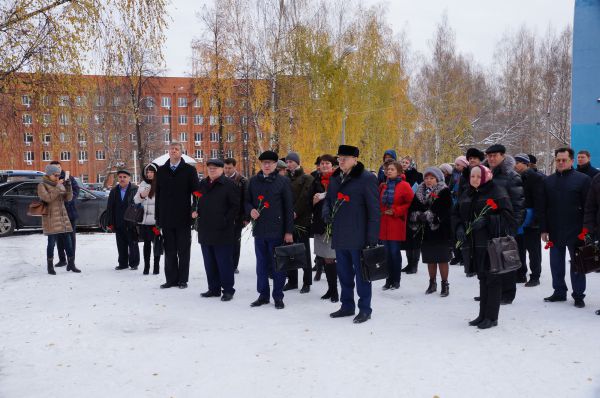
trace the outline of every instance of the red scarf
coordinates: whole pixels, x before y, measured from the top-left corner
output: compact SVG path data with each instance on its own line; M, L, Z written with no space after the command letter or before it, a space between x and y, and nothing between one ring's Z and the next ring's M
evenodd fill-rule
M333 171L329 173L327 173L321 174L321 184L324 186L325 190L326 191L327 191L330 179L333 173Z

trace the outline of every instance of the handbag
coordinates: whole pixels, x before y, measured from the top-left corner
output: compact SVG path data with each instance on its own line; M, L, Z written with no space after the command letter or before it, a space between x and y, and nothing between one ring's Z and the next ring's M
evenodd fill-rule
M132 204L125 209L124 216L123 215L124 220L129 222L136 223L141 223L143 220L144 214L144 210L142 206L140 205Z
M363 279L370 282L387 278L388 276L388 267L386 257L385 247L379 244L378 246L366 248L362 250L361 261L361 274Z
M295 270L307 267L306 249L303 243L295 243L292 244L275 247L275 254L276 272Z
M494 220L497 227L497 237L489 240L487 246L487 251L490 261L490 268L489 273L499 275L514 271L522 267L518 249L518 245L515 238L507 233L506 230L502 234L501 227L501 221L499 218ZM490 216L491 221L494 216Z
M48 207L46 203L42 201L38 200L34 200L29 204L27 214L29 216L46 216L48 212Z
M574 271L578 273L585 274L600 270L600 249L594 244L588 244L588 245L577 247L575 250L574 260L571 263Z

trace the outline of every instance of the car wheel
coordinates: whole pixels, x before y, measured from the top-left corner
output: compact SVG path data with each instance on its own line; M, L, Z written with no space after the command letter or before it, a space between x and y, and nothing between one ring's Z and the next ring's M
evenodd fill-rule
M107 221L107 215L106 211L102 213L99 219L99 228L104 232L111 232L108 230Z
M14 230L16 225L14 217L8 213L0 213L0 237L8 236L12 234Z

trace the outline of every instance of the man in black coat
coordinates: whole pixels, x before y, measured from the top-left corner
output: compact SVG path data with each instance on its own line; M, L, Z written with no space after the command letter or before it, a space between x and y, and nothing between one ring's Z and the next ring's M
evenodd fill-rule
M198 240L201 246L208 283L208 290L200 295L204 297L221 297L221 301L230 301L235 293L234 282L233 249L236 241L235 230L235 219L239 215L240 199L239 191L234 182L223 174L223 161L219 159L209 159L207 163L208 177L200 182L199 192L195 196L192 217L196 220L195 225L198 235Z
M160 288L167 288L178 286L182 289L186 288L189 276L189 269L191 238L191 213L192 193L198 189L199 185L198 175L194 166L185 163L181 156L183 148L181 143L174 141L169 145L169 159L164 165L160 166L156 174L155 213L156 225L161 228L164 239L165 261L165 270L166 282Z
M245 214L245 210L243 205L244 201L244 196L247 190L248 182L247 178L239 173L236 168L236 160L233 158L226 158L224 161L224 175L232 180L238 189L239 190L240 202L242 205L239 206L240 209L238 215L235 220L235 228L234 230L236 238L236 242L234 243L233 256L233 262L235 270L235 273L239 273L238 269L241 247L241 240L242 230L248 225L249 221L248 217Z
M591 155L589 151L585 150L580 150L577 155L577 166L576 170L587 175L592 179L600 172L597 168L593 167L591 163Z
M73 176L69 176L69 181L70 181L73 193L73 197L71 201L65 202L65 206L72 228L71 238L73 251L73 256L75 256L76 248L76 226L78 217L78 213L76 207L76 202L80 192L80 188L76 180ZM57 241L57 248L59 260L55 267L67 266L67 257L64 239L62 236ZM61 171L61 175L59 179L64 181L66 177L66 174L59 161L56 160L49 163L58 166Z
M496 184L504 188L507 192L510 198L513 209L513 215L517 225L521 225L524 218L525 208L524 206L525 200L522 181L520 176L514 169L515 161L513 157L506 155L506 148L500 144L496 144L491 146L485 151L487 164L493 172L493 178ZM503 294L501 304L511 304L516 296L516 270L502 275ZM512 233L516 234L517 230Z
M529 156L523 152L514 156L516 162L515 169L520 175L523 183L525 198L525 206L526 210L525 217L518 230L516 239L519 246L519 255L523 266L517 271L517 283L525 283L525 287L531 287L539 285L539 280L541 272L541 234L539 220L545 208L544 201L544 186L543 184L544 176L529 167ZM527 253L529 253L529 265L531 272L530 280L527 282Z
M136 224L125 220L124 215L127 208L134 203L133 199L137 191L137 186L130 182L130 173L126 170L119 170L117 173L118 184L110 190L107 206L107 217L109 229L115 232L118 252L118 266L114 269L121 270L130 268L134 270L139 266L140 257Z
M574 157L574 151L570 148L560 148L555 151L555 158L556 172L547 177L544 181L545 209L541 222L542 239L545 243L550 241L554 244L550 249L550 263L554 293L543 300L547 302L555 302L566 301L567 287L565 281L565 257L567 248L572 260L575 254L575 247L582 243L577 237L582 231L586 201L591 182L588 176L573 169ZM581 308L585 306L584 302L586 282L585 274L576 273L571 270L572 297L574 298L576 307Z
M286 163L292 191L294 214L294 241L297 243L303 243L306 251L306 266L303 270L303 285L299 293L309 293L312 280L310 242L310 227L312 215L312 185L314 178L310 175L305 173L303 169L300 165L300 157L298 153L294 152L290 152L286 157ZM283 289L285 291L298 288L298 270L287 271L288 282Z
M333 318L355 315L354 286L356 280L356 288L359 298L358 303L359 313L354 319L354 323L361 323L370 319L372 311L371 306L371 282L364 280L361 271L361 252L365 247L377 245L379 234L380 210L377 178L365 168L363 164L358 162L359 150L356 146L340 145L338 151L339 168L331 176L323 208L323 219L332 225L332 248L336 250L337 270L341 288L341 309L329 315Z
M276 168L278 160L277 152L265 151L258 157L261 164L261 171L250 179L245 197L245 207L246 213L253 221L253 233L255 245L258 299L251 303L251 307L257 307L269 303L270 288L269 281L269 276L273 277L273 290L272 295L277 309L284 308L283 299L284 295L283 291L286 275L285 271L276 271L274 257L274 248L285 243L293 243L293 201L289 178L279 175Z

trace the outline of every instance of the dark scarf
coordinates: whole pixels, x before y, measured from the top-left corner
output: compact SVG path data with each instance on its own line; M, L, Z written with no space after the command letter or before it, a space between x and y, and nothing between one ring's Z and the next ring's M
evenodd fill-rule
M394 179L388 179L386 188L382 196L382 203L387 206L391 207L394 201L394 197L395 189L397 184L403 180L399 177L398 177Z

